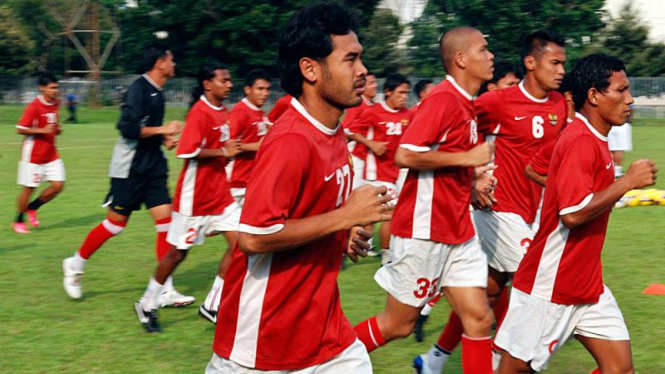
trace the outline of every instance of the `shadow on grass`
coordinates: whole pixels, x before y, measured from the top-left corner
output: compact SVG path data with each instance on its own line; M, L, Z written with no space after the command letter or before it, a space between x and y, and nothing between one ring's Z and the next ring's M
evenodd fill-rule
M38 229L41 231L46 231L54 229L63 228L77 227L82 226L90 226L94 223L98 223L102 220L104 216L103 214L97 213L93 214L71 218L64 220L59 221L53 224L45 226L42 226Z
M0 254L3 254L19 250L27 250L31 248L34 248L34 245L28 244L17 244L19 245L6 246L0 245Z

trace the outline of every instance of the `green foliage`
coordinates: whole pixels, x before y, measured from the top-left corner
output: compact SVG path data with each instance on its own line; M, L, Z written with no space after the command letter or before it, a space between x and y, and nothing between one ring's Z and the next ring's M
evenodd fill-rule
M399 23L399 19L390 10L384 9L378 9L374 14L367 26L360 31L360 40L364 47L363 62L371 73L381 76L396 72L400 72L405 73L403 64L404 60L403 55L397 47L403 28Z
M30 59L30 53L34 46L34 43L20 23L11 9L6 6L0 6L0 56L3 56L0 60L0 74L22 74L29 73L33 67L33 63Z

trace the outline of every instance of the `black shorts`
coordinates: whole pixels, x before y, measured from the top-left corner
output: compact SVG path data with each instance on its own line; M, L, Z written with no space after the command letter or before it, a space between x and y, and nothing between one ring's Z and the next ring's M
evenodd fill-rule
M115 178L111 178L110 186L110 190L105 200L104 206L108 206L113 211L124 216L128 216L134 211L140 210L143 203L149 209L162 205L171 204L171 200L167 184L167 176L150 177L136 176L131 175L126 179Z

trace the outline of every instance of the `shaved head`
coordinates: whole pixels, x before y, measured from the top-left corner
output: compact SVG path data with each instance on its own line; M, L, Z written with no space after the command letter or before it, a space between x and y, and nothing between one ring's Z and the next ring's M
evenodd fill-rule
M441 37L439 50L445 70L449 72L454 64L455 57L459 52L466 53L470 45L469 41L471 37L479 35L482 37L482 33L478 30L474 28L466 26L454 28L448 31Z

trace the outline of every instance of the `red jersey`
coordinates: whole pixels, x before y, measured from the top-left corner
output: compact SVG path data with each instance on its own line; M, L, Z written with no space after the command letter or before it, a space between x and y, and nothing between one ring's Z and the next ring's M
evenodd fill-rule
M380 105L374 105L366 108L360 115L357 120L352 123L350 129L350 133L358 133L364 135L367 139L382 142L388 142L386 152L380 156L375 155L371 150L367 150L364 179L372 181L376 180L386 182L395 183L399 174L399 169L395 164L395 155L399 142L411 119L411 113L407 108L395 109L390 108L385 102L381 102Z
M566 228L561 221L561 216L582 210L592 199L594 194L607 188L614 182L615 177L612 157L607 144L607 138L594 129L584 117L577 112L576 118L561 135L554 149L547 179L540 228L520 265L513 282L514 287L533 296L559 304L585 304L597 302L603 291L601 252L605 238L610 213L609 209L585 224L572 229Z
M449 244L459 244L467 241L475 235L469 211L474 170L469 167L451 167L432 170L420 170L410 169L394 212L390 232L398 237L428 240ZM464 91L450 75L446 80L436 86L422 103L411 123L402 137L400 147L416 152L466 152L478 142L477 125L471 95Z
M228 205L235 201L231 195L224 168L227 162L225 157L217 157L202 159L194 158L204 149L221 149L230 137L230 130L227 122L228 116L226 108L214 106L202 95L190 110L186 118L186 123L178 144L176 152L177 157L185 160L176 188L173 203L173 210L187 216L197 216L220 215Z
M55 138L59 133L59 113L58 115L59 102L50 103L44 100L42 96L37 96L26 108L16 127L20 129L31 129L44 128L51 124L56 125L56 132L49 134L37 134L25 136L22 146L21 161L36 164L45 164L54 161L59 158L55 145Z
M536 152L530 162L532 169L537 173L541 175L547 175L550 162L554 148L558 139L558 137L555 141L551 142ZM565 124L569 124L573 120L567 119Z
M419 102L421 101L417 102L414 106L409 109L411 112L412 117L414 116L420 106L421 102Z
M229 113L229 121L232 139L240 139L242 143L255 143L260 141L267 133L269 121L262 110L254 105L245 97L242 101L237 103ZM237 155L233 164L230 180L230 188L245 188L250 177L253 163L257 152L243 152Z
M349 233L342 231L290 250L247 256L236 246L233 256L233 264L226 274L223 294L220 305L213 349L218 355L244 366L261 370L294 370L312 366L328 361L343 351L355 341L356 335L341 309L337 279ZM297 100L293 99L291 108L277 121L269 132L257 156L253 173L248 186L239 231L254 234L271 234L283 230L286 220L300 219L332 211L344 204L351 190L353 174L343 129L339 125L333 130L326 127L313 118Z
M286 94L279 99L277 101L272 109L268 115L268 118L271 123L274 123L290 106L291 99L294 98L290 95Z
M368 100L363 97L363 99L360 105L356 107L350 108L346 110L342 123L344 130L349 133L352 133L351 129L356 121L358 120L362 112L367 108L372 106L374 103ZM362 144L353 141L354 145L350 149L352 155L365 161L367 154L367 147Z
M536 152L554 141L566 123L567 113L567 101L558 91L550 91L546 99L536 99L527 92L522 81L519 85L500 90L488 92L479 97L475 102L476 113L478 118L478 131L486 135L492 135L496 145L494 163L498 168L492 173L499 181L494 192L497 201L491 210L519 214L527 224L533 224L542 195L542 187L527 178L524 171Z

